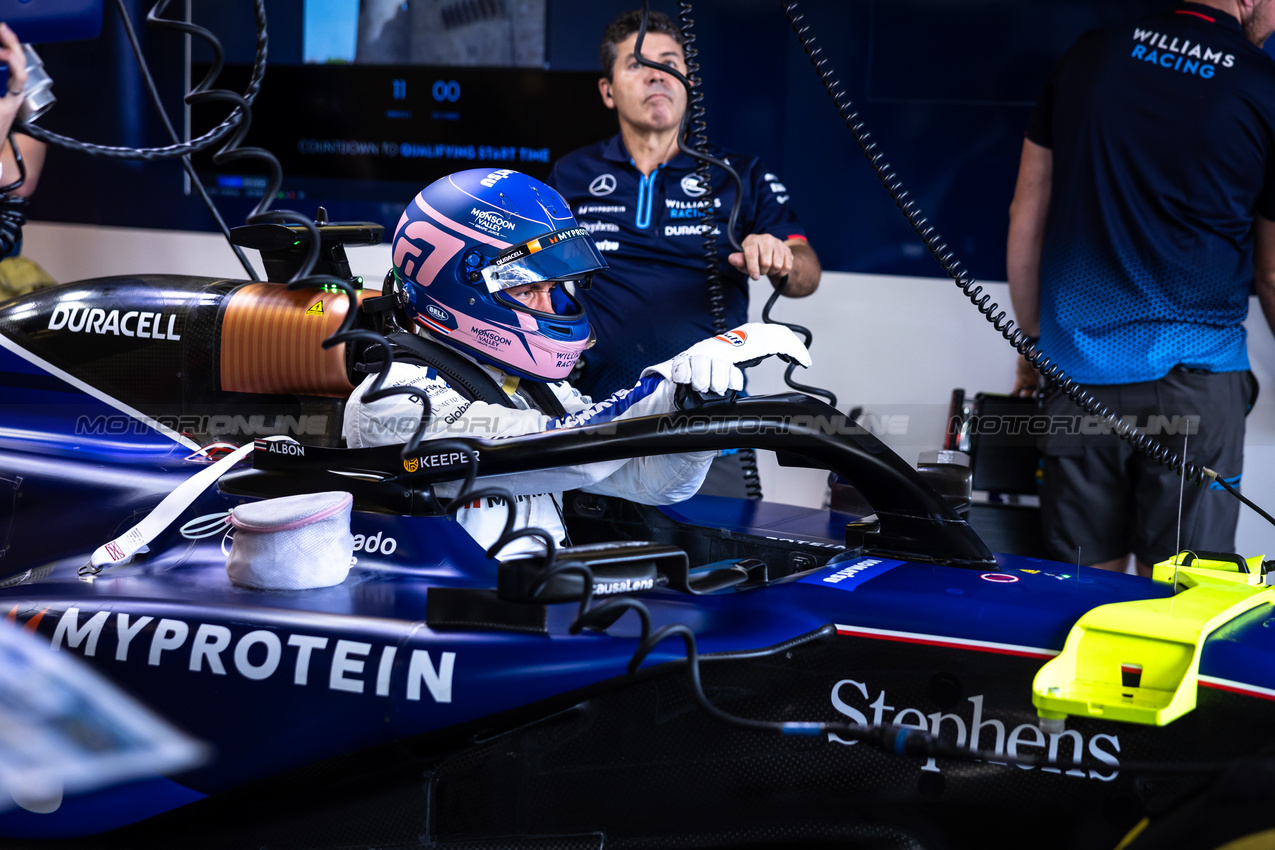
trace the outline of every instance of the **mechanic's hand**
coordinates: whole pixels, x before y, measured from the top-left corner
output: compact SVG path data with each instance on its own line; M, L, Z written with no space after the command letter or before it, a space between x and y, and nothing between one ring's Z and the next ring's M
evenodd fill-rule
M770 234L750 234L742 240L743 252L733 252L726 259L736 269L747 274L753 280L759 279L763 274L776 278L788 275L793 268L793 256L791 248L783 241Z
M698 392L722 393L743 388L743 374L740 366L752 365L771 355L808 367L812 361L806 348L793 332L782 324L748 323L725 333L700 342L670 360L646 368L642 375L659 374L676 384L688 384Z
M1027 358L1020 355L1018 359L1016 376L1014 388L1011 395L1016 397L1033 398L1039 396L1039 386L1040 376L1038 372L1030 363Z
M6 63L10 69L7 89L0 98L0 137L6 136L24 99L23 94L27 80L26 57L17 36L7 24L0 23L0 62Z

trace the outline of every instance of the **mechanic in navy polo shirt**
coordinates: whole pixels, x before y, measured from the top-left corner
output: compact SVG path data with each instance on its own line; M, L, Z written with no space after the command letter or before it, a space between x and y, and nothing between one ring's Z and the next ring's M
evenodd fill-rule
M598 87L604 104L617 112L620 134L566 155L557 161L546 181L565 196L581 225L589 230L611 268L595 275L592 289L577 293L597 334L597 345L582 356L581 372L572 381L585 392L598 398L632 385L645 365L665 359L699 340L747 321L749 279L789 277L783 294L801 298L817 288L822 268L789 204L789 190L754 157L713 148L713 155L726 158L739 173L745 189L736 232L744 251L734 252L724 231L736 190L727 173L714 166L710 193L701 186L695 174L696 161L678 150L677 138L687 103L685 89L675 77L637 63L634 56L641 11L623 13L605 30L600 49L602 72ZM642 56L686 74L682 32L665 14L651 11ZM715 319L706 272L700 222L702 205L714 204L722 274L720 316ZM725 487L711 483L705 492L743 496L742 479L728 469ZM719 458L717 474L737 460Z
M1268 323L1275 326L1275 62L1260 48L1275 29L1275 0L1206 0L1178 5L1137 22L1084 34L1064 56L1036 105L1025 140L1010 218L1007 274L1020 327L1039 338L1039 348L1120 417L1133 416L1171 450L1237 484L1240 480L1246 413L1255 397L1243 326L1253 285ZM1233 552L1239 502L1218 486L1186 485L1178 542L1179 477L1099 428L1055 388L1043 400L1055 432L1044 439L1042 522L1051 557L1121 571L1133 552L1140 574L1180 549ZM1038 378L1022 361L1018 391L1032 391Z

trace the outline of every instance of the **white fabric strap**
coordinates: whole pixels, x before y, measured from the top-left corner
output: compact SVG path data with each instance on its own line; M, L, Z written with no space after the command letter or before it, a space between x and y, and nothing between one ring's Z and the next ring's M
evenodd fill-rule
M210 486L239 462L247 457L256 448L256 441L240 447L230 454L185 480L163 499L154 510L122 535L97 548L92 554L88 564L80 569L80 575L99 573L106 566L118 564L131 557L167 528ZM292 440L288 437L274 436L265 439L269 441Z

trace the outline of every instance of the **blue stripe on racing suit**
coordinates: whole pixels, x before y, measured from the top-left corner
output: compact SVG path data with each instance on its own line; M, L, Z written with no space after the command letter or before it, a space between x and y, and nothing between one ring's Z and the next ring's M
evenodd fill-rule
M608 398L578 412L548 423L548 430L585 425L595 425L609 422L621 415L638 402L654 394L665 378L656 374L644 377L631 389L619 391Z

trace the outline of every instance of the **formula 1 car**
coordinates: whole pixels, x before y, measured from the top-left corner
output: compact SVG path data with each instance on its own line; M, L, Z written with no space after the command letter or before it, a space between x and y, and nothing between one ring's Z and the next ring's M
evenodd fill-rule
M1215 558L1158 567L1156 581L992 552L920 473L830 406L799 395L756 398L593 430L572 429L494 442L460 438L418 450L340 448L339 427L353 353L320 347L348 314L348 296L267 283L159 276L83 280L0 306L0 613L84 661L208 749L199 766L0 811L0 835L7 843L62 840L81 847L590 847L832 845L843 847L1110 847L1142 817L1259 747L1275 715L1275 634L1262 559ZM851 483L874 509L867 516L709 497L657 508L575 491L564 505L572 545L551 558L490 559L448 513L433 488L443 481L657 453L745 446L773 450L786 462L823 466ZM338 490L352 493L355 562L343 584L314 590L250 590L228 581L226 510L255 499ZM255 440L254 465L223 477L129 563L86 571L89 552L134 524L210 459L209 444Z

